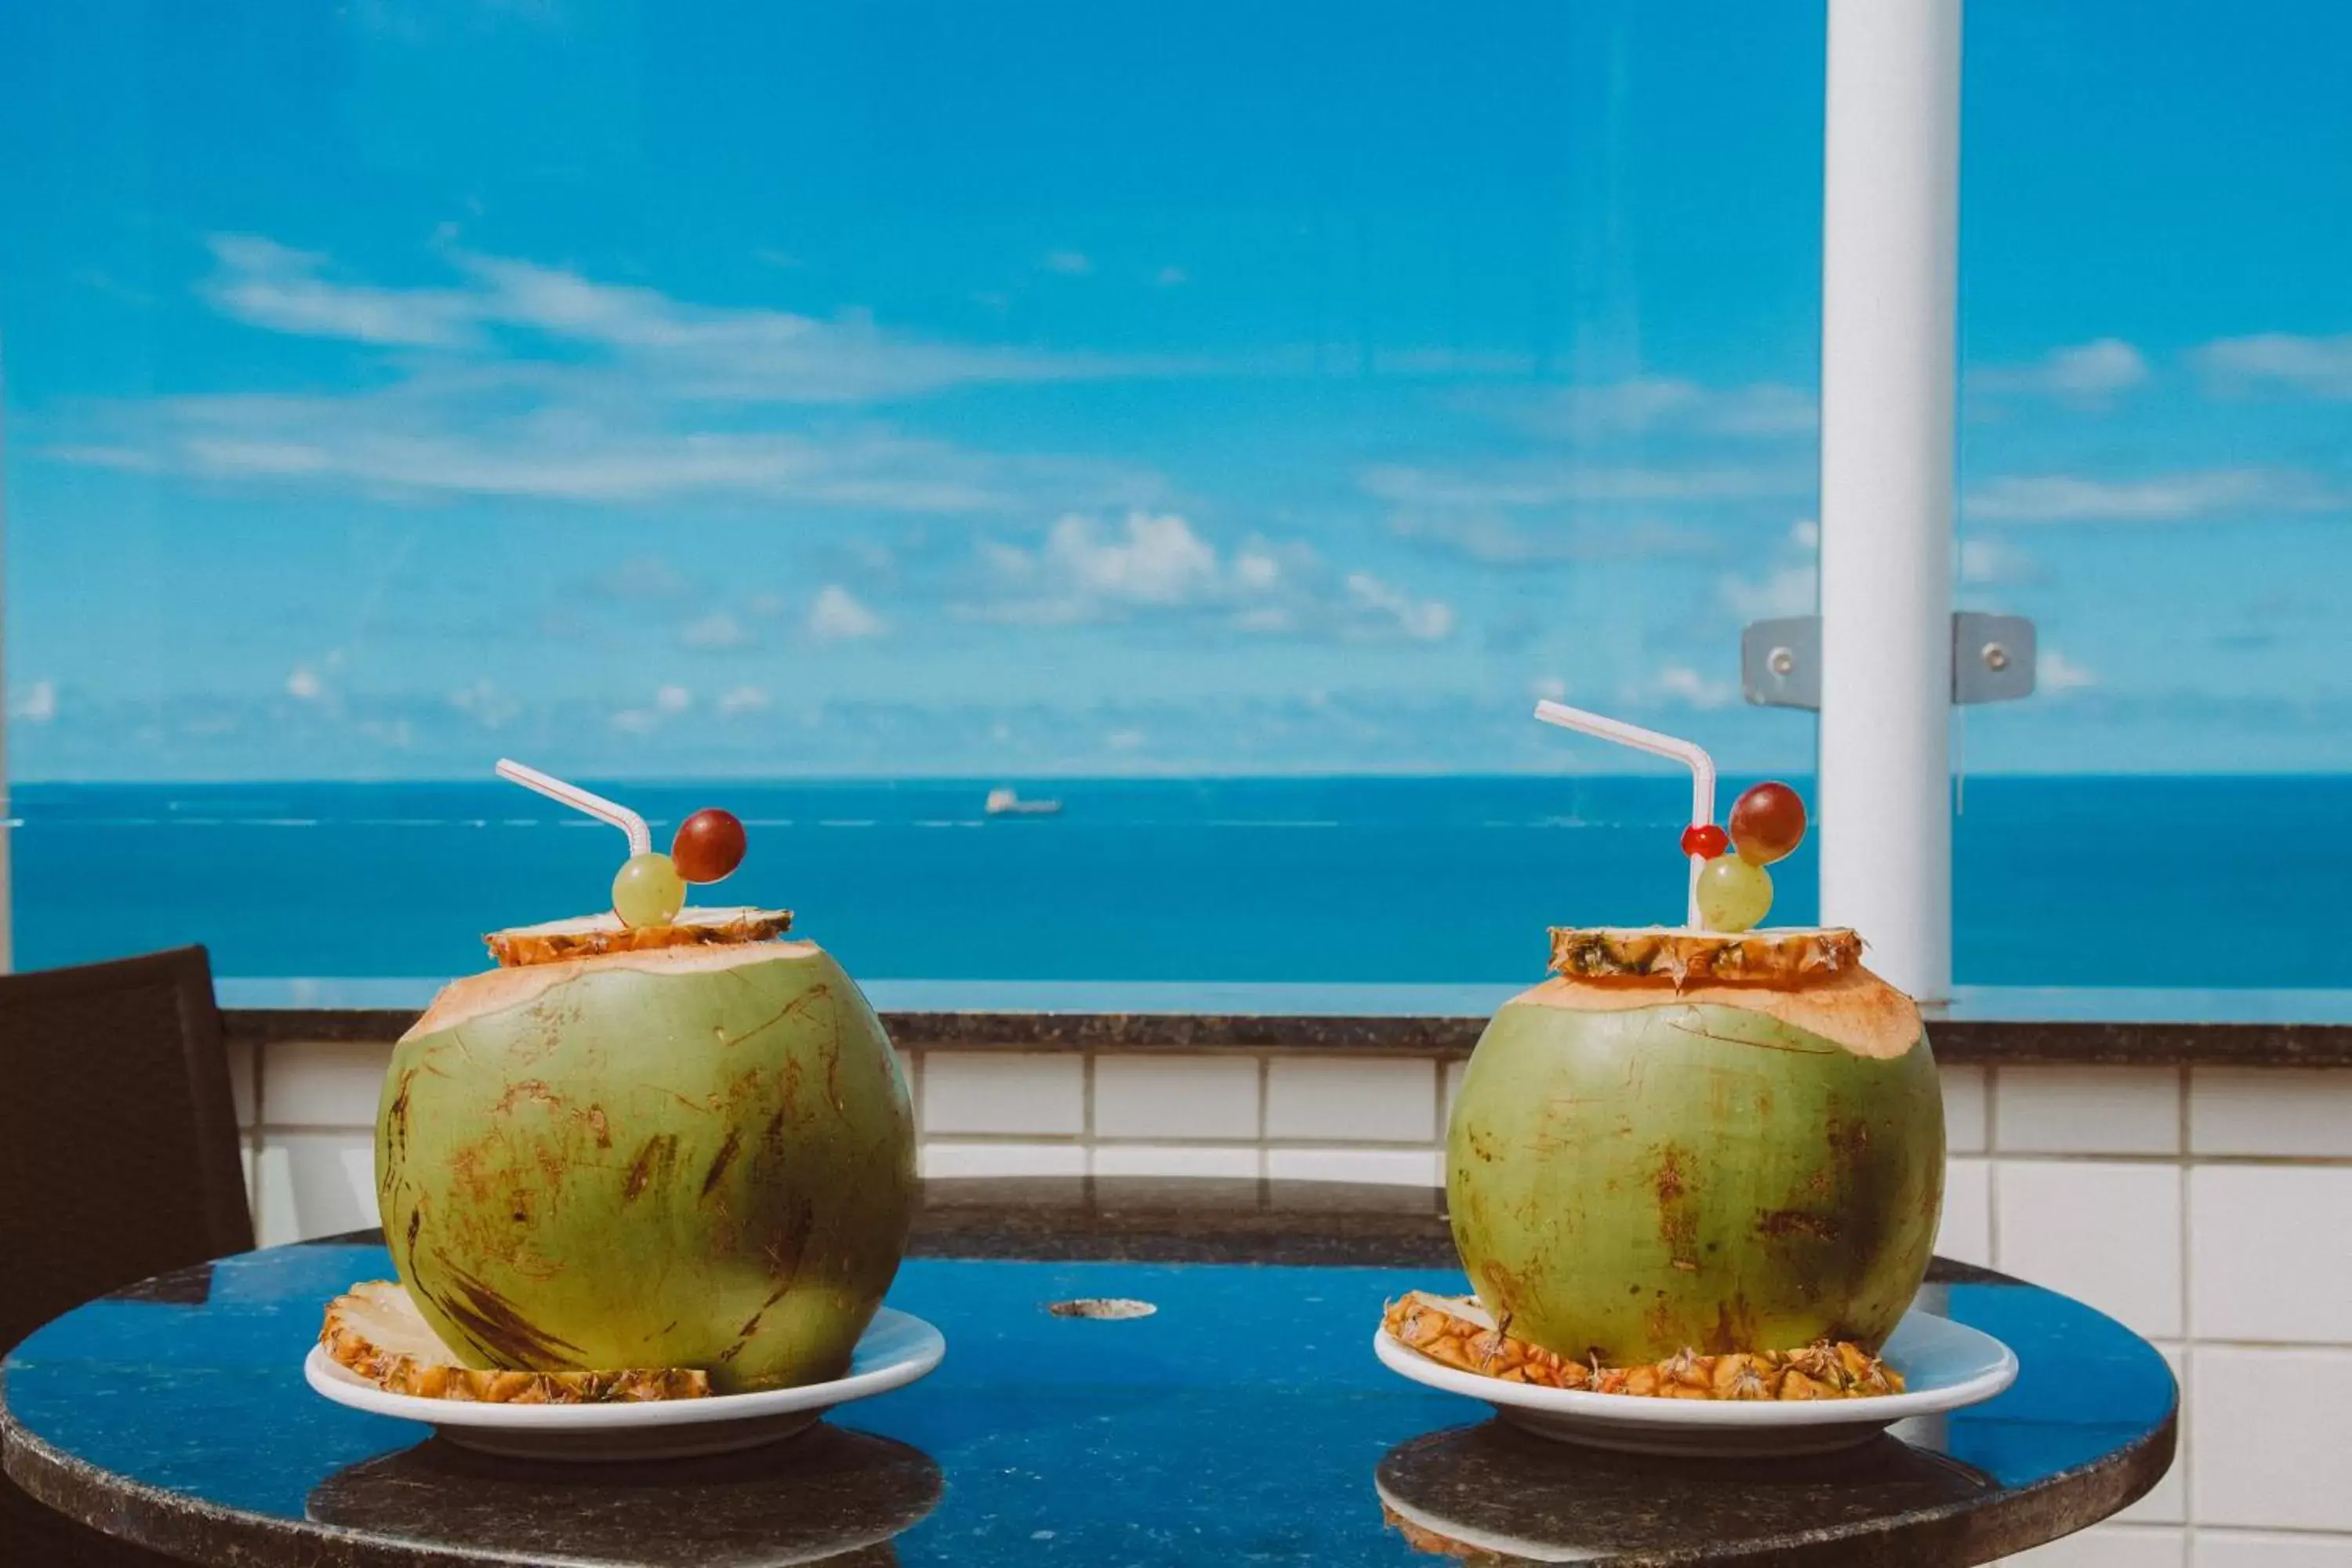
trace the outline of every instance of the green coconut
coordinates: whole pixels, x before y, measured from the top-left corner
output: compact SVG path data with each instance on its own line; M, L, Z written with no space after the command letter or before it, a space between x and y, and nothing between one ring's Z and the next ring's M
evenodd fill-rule
M381 1218L399 1276L435 1330L470 1365L538 1371L636 1367L703 1368L719 1393L796 1384L839 1376L898 1269L915 1204L914 1131L909 1099L896 1057L872 1008L835 960L808 942L756 942L620 952L493 970L452 984L394 1047L376 1134Z
M1938 1079L1916 1005L1859 966L1809 984L1762 985L1556 978L1507 1003L1486 1028L1465 1074L1448 1132L1448 1203L1456 1246L1479 1298L1513 1334L1562 1355L1622 1366L1661 1361L1686 1348L1706 1353L1791 1349L1828 1339L1878 1349L1915 1297L1930 1258L1941 1202L1945 1140Z

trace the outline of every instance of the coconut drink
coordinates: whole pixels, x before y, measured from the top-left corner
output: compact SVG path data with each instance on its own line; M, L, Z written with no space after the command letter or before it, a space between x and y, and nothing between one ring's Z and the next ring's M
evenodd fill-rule
M1814 1398L1900 1389L1874 1356L1916 1295L1929 1260L1940 1209L1944 1146L1940 1086L1916 1004L1864 966L1856 933L1842 929L1758 929L1771 901L1769 865L1793 850L1806 828L1802 804L1785 784L1759 785L1739 800L1726 828L1712 824L1713 768L1697 748L1548 703L1540 717L1694 760L1694 819L1680 846L1691 863L1691 920L1684 928L1561 928L1551 932L1551 978L1506 1003L1485 1029L1465 1071L1448 1130L1448 1203L1453 1234L1476 1301L1411 1300L1391 1310L1391 1331L1444 1361L1522 1363L1518 1381L1689 1397Z
M406 1302L345 1299L341 1351L331 1313L329 1346L346 1365L381 1363L468 1398L642 1398L782 1387L838 1377L898 1270L916 1197L911 1103L893 1050L872 1007L834 959L814 942L789 940L784 910L684 908L685 887L726 876L744 854L742 826L722 811L689 816L667 855L656 855L635 814L512 763L499 772L624 826L633 852L614 880L613 912L491 934L497 967L446 986L397 1045L384 1081L375 1153L381 1217ZM455 1373L433 1369L436 1345Z

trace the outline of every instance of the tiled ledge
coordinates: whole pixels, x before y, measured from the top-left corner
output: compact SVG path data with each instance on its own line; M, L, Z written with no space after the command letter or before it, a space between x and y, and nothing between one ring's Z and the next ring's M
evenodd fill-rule
M1508 986L1349 986L1073 983L881 982L866 985L893 1039L904 1049L1103 1053L1337 1052L1461 1059L1472 1050L1487 1015L1516 989ZM1929 1030L1937 1059L1947 1065L2032 1063L2166 1066L2352 1067L2352 991L2256 992L1964 988L1951 1004L1930 1012ZM430 980L223 981L220 986L232 1037L261 1045L291 1040L392 1041L409 1026L436 988Z

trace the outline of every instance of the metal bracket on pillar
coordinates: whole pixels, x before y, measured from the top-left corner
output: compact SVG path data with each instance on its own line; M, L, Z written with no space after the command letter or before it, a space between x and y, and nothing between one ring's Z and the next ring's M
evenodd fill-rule
M2029 618L1963 611L1953 614L1952 703L1965 705L2019 700L2033 693L2036 661L2035 626ZM1743 694L1749 704L1819 710L1822 687L1821 624L1818 615L1758 621L1743 628L1741 667Z

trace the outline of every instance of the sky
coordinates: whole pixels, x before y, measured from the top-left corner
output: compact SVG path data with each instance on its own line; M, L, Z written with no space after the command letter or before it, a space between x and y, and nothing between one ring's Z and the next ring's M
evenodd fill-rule
M1597 707L1699 739L1734 769L1805 770L1812 719L1739 701L1739 626L1814 605L1822 7L1817 3L1119 4L658 6L619 0L257 0L230 9L92 0L0 9L0 349L7 771L18 780L475 777L502 752L585 775L1003 775L1602 770L1623 761L1529 721L1537 696ZM2219 14L2186 0L1976 0L1968 12L1962 199L1960 604L2037 620L2042 692L1961 720L1963 764L2004 773L2343 771L2352 759L2352 9L2261 0Z

